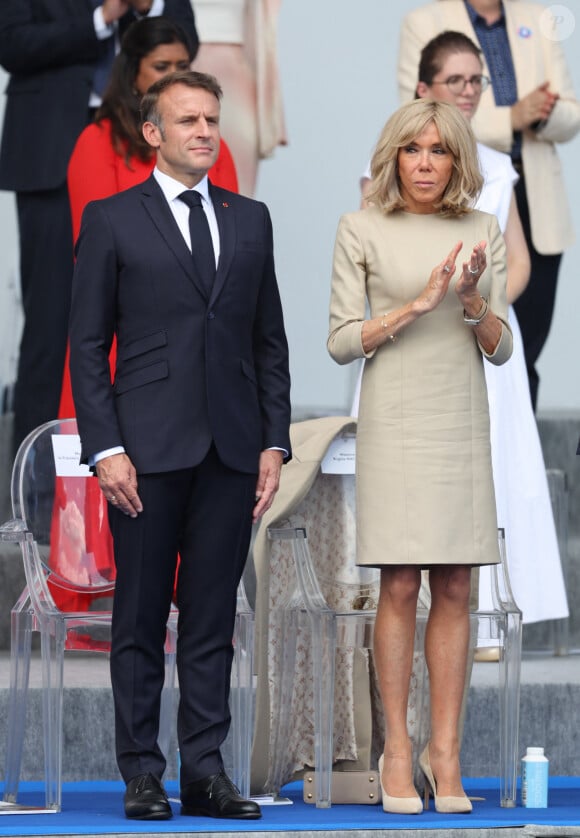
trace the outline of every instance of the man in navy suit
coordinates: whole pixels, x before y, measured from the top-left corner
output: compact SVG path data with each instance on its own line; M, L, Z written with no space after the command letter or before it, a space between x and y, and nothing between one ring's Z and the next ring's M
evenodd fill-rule
M283 460L289 458L290 388L287 345L274 266L271 222L266 205L213 186L206 177L218 154L221 88L212 76L185 71L157 81L143 99L143 134L158 155L153 175L141 185L86 207L78 242L70 322L71 377L84 458L95 465L101 487L108 501L117 570L110 669L115 703L117 761L126 784L125 811L129 818L167 818L172 813L160 781L166 761L157 744L160 696L164 674L164 641L178 553L180 557L177 591L179 614L177 661L181 696L178 717L182 814L243 818L261 817L257 803L242 799L224 772L220 749L229 727L228 697L237 588L248 550L251 526L273 502ZM209 286L196 259L198 229L189 230L189 210L182 193L200 192L207 241L213 253ZM114 384L110 380L108 356L113 334L118 340Z
M69 159L78 136L91 119L115 51L115 41L137 16L165 14L181 25L196 48L197 37L190 0L2 0L0 19L0 64L10 73L0 152L0 189L16 192L20 250L20 275L24 320L14 398L14 448L33 428L57 416L63 376L73 263L72 228L66 179Z

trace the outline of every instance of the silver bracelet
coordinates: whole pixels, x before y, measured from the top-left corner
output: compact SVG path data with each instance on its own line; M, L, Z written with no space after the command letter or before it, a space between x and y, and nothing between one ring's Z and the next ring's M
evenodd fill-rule
M476 316L470 317L463 309L463 316L464 322L468 325L473 326L477 326L483 321L486 316L488 312L488 303L486 299L482 297L482 306L480 310Z

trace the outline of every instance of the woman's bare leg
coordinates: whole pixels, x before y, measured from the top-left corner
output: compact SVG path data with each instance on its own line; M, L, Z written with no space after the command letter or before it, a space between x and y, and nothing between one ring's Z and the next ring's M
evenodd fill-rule
M410 797L414 795L412 763L412 750L407 728L407 708L413 657L417 599L420 583L420 568L393 566L381 568L381 586L374 633L374 656L384 711L386 736L384 752L383 784L388 794L394 797Z
M465 682L469 642L469 605L471 568L467 566L436 566L430 568L431 607L425 636L425 652L430 682L431 712L431 736L429 748L430 762L437 785L437 793L442 796L460 796L463 792L461 782L459 724Z

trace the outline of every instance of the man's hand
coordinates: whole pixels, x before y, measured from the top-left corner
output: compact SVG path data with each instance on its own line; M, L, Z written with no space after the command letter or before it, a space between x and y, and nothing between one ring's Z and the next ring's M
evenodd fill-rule
M104 22L109 25L119 19L129 10L130 6L129 0L104 0L102 4L102 9Z
M548 120L559 96L549 90L549 82L545 82L513 105L511 109L512 130L523 131L536 123L540 123Z
M253 511L253 523L256 523L261 517L271 506L279 485L280 474L284 456L282 451L269 449L261 452L259 466L259 472L256 490L256 504Z
M137 14L144 16L148 14L152 6L152 0L129 0L130 6L134 9Z
M96 463L96 470L100 487L109 503L118 508L125 514L134 518L144 509L137 493L137 484L136 471L129 457L124 453L119 453L104 458Z

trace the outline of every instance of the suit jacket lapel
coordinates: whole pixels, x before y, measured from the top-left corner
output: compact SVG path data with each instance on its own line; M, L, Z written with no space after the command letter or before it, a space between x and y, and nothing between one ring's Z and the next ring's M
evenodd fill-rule
M224 285L234 256L236 240L236 229L234 215L234 210L226 199L228 194L216 188L210 183L209 188L218 226L220 241L220 255L215 278L210 299L211 304L217 299Z
M511 3L504 3L504 13L505 17L507 34L513 63L515 77L520 80L527 79L533 71L529 57L534 52L529 49L522 50L521 45L522 37L519 31L526 28L533 39L538 39L542 37L541 33L529 29L530 23L533 29L533 24L526 13L527 9L523 12L518 8L513 9ZM520 89L519 93L521 96L522 92ZM540 49L539 45L535 48Z
M176 223L170 208L161 189L152 174L142 186L142 202L151 219L168 246L174 254L190 280L205 299L207 298L203 285L195 270L191 253Z

